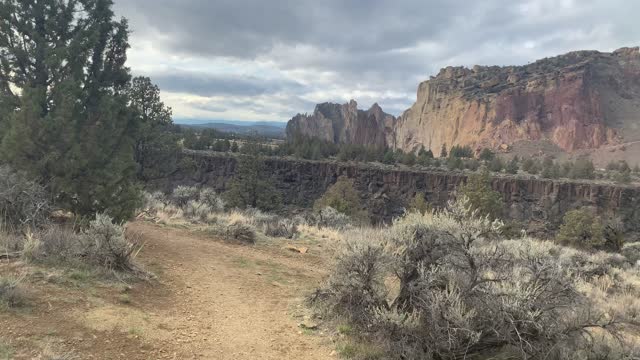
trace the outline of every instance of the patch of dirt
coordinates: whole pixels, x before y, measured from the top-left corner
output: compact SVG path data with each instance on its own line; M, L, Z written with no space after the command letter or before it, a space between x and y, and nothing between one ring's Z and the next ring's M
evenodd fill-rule
M131 285L98 284L80 285L58 284L29 276L27 283L32 299L31 305L25 309L0 313L0 347L8 348L16 359L37 358L43 348L52 348L59 354L70 354L79 359L299 359L329 359L335 357L332 341L320 331L304 331L298 326L307 313L303 304L304 296L319 284L325 273L324 261L315 248L308 255L287 251L282 242L260 243L253 247L227 244L186 230L167 228L143 222L129 224L129 229L141 233L146 244L138 260L159 276L157 280ZM0 268L1 273L26 271L27 265L4 263Z

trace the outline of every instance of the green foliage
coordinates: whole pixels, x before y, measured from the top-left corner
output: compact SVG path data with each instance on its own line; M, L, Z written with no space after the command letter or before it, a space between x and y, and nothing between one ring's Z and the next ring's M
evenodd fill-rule
M603 226L599 219L594 215L593 211L586 208L582 208L567 212L563 219L563 223L560 228L557 238L560 243L566 245L570 245L576 247L589 249L602 247L605 243Z
M522 166L522 170L530 174L534 175L539 173L540 171L540 165L538 161L534 159L530 158L528 158L523 161Z
M586 159L578 159L573 165L569 173L569 177L573 179L595 179L595 168L593 163L590 159Z
M49 186L59 204L81 215L91 215L98 212L107 212L120 220L128 218L137 206L139 197L135 184L136 166L133 156L134 141L139 129L138 119L128 105L127 92L130 79L129 70L124 66L128 47L128 25L126 20L115 21L111 0L101 0L76 2L44 0L40 1L6 1L0 4L0 52L5 60L0 63L0 103L20 104L8 116L0 151L3 160Z
M483 161L489 162L493 160L496 156L494 152L491 149L485 148L480 152L479 159Z
M466 184L460 187L458 191L469 200L469 204L473 210L477 210L482 216L487 216L492 219L500 218L502 215L503 201L500 193L492 189L491 182L491 178L489 172L486 171L479 174L475 174L469 177Z
M282 199L281 195L277 190L268 173L265 163L265 159L261 156L257 155L246 155L239 158L235 177L230 186L230 190L225 195L229 206L244 209L250 207L266 211L277 210L282 206Z
M449 153L449 157L464 158L473 158L473 151L470 146L460 146L456 145L451 148Z
M423 214L428 213L426 212L431 212L432 208L432 207L426 200L426 194L422 192L423 193L417 193L413 198L409 204L408 206L408 210L411 211L417 211Z
M516 156L510 160L507 164L505 168L505 171L509 174L517 174L519 169L519 164L518 157Z
M355 188L355 184L353 180L342 175L332 186L328 188L324 195L315 202L314 209L321 210L330 207L352 218L364 218L360 196Z
M504 164L502 160L498 157L494 157L489 161L488 168L489 170L493 172L501 172L504 168Z
M385 164L395 164L396 158L395 160L395 155L393 151L394 150L388 149L384 154L382 162Z
M138 119L139 129L135 140L134 157L138 166L137 176L142 180L148 180L162 178L176 171L178 167L178 158L180 150L177 137L171 130L172 124L172 109L164 105L160 98L160 89L146 77L136 77L132 81L127 93L130 105Z
M414 153L412 152L408 152L403 155L400 162L408 166L412 166L416 164L417 159Z
M440 154L440 158L446 158L448 155L447 148L446 144L443 144L441 148Z
M459 157L452 157L454 156L447 158L447 168L450 170L461 170L464 168L464 164L463 160Z

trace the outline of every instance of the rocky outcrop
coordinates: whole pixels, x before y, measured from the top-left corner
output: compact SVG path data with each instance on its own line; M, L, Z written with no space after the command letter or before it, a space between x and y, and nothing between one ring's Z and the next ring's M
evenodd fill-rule
M379 105L375 103L368 111L358 110L356 101L352 100L348 103L341 105L330 103L318 104L312 115L299 114L289 121L286 130L289 139L300 135L319 138L330 142L346 144L355 144L379 147L393 147L393 130L396 118L383 112Z
M418 193L425 193L427 201L442 208L454 195L455 189L468 178L464 173L458 172L407 170L373 165L319 161L292 160L281 158L267 158L266 163L269 173L287 204L302 207L309 207L341 176L347 176L353 180L373 221L389 222L393 217L401 215L409 202ZM505 214L508 218L526 223L533 232L542 235L547 234L556 229L566 211L583 206L593 206L601 215L614 214L621 217L628 231L640 231L640 187L609 185L575 181L561 181L501 176L492 180L493 188L502 194L505 204ZM168 189L180 184L197 184L210 187L222 192L228 189L236 168L236 157L227 154L195 153L184 155L192 157L197 165L197 170L177 173L163 185Z
M390 120L384 124L372 121L368 131L364 127L367 122L357 121L349 124L359 124L357 133L335 131L345 122L344 117L331 112L316 111L312 117L295 117L290 127L306 134L340 142L380 144L385 137L387 145L407 151L415 151L423 146L431 149L437 154L442 145L469 145L477 149L486 147L497 148L508 146L522 140L549 141L568 152L580 149L591 149L622 142L640 140L640 133L634 129L640 128L640 54L639 48L624 48L611 53L592 51L580 51L541 60L522 66L476 66L471 69L462 67L446 67L436 76L419 85L416 103L395 121ZM628 138L632 132L637 138Z

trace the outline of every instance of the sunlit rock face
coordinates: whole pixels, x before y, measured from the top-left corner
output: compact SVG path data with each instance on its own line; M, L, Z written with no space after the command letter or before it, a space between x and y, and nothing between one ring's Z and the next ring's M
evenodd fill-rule
M382 110L378 104L374 104L369 110L364 111L357 108L357 103L353 100L343 105L328 103L318 104L312 115L299 114L289 121L287 128L287 136L291 138L300 135L319 138L330 142L346 144L355 144L379 147L393 147L393 130L396 119Z
M290 121L287 135L302 134L340 143L351 143L392 147L415 152L423 146L437 154L442 146L469 145L475 149L504 147L522 140L549 140L567 153L579 149L589 149L640 139L640 115L640 52L637 47L620 49L612 53L592 51L580 51L541 60L522 66L476 66L471 69L462 67L449 67L442 69L438 75L420 84L415 104L396 119L385 113L376 105L367 111L358 111L354 101L344 105L320 104L311 116L299 115Z

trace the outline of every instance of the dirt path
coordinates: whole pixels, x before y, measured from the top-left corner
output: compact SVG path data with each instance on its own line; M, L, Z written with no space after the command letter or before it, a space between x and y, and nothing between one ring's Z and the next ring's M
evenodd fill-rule
M4 359L3 346L14 359L44 358L36 348L51 347L57 354L71 354L73 359L301 359L335 359L332 341L320 331L305 331L299 327L306 312L303 299L322 279L323 260L314 254L301 255L283 250L284 243L263 243L253 247L228 244L179 229L166 228L143 222L129 224L129 229L141 233L146 244L138 260L159 276L156 282L134 284L131 288L89 283L75 286L55 283L49 280L30 280L30 287L34 300L30 310L0 314L0 359ZM18 263L0 266L0 271L9 272L24 266Z
M168 230L144 223L135 223L131 228L144 234L147 246L143 260L164 264L166 272L161 275L175 297L172 304L162 315L173 320L168 326L174 328L181 350L187 354L209 359L327 359L332 350L320 337L308 335L301 331L293 316L299 315L304 295L321 277L312 263L306 263L303 257L287 254L277 249L263 249L222 243L199 237L177 230Z

